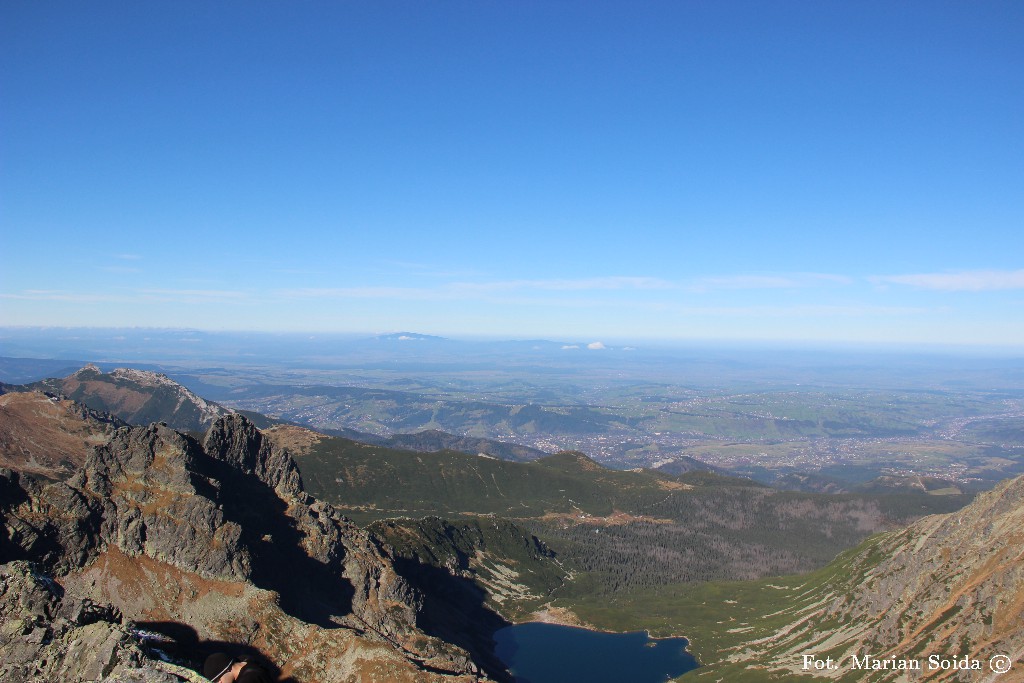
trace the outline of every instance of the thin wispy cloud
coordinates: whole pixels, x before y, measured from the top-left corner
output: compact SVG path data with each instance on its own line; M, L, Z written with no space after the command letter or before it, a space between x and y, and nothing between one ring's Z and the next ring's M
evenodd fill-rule
M201 304L206 303L241 303L251 298L251 294L245 291L235 290L201 289L147 289L139 291L140 297L146 300L173 303Z
M479 270L460 268L447 268L434 264L394 260L382 260L376 262L376 266L381 266L386 270L380 271L389 273L398 270L423 276L441 279L482 277L484 273Z
M869 281L880 286L901 285L930 290L949 291L968 291L973 292L1024 289L1024 269L1017 270L987 270L876 276L869 277Z
M482 282L458 282L442 284L435 287L366 286L331 288L300 288L280 290L277 295L287 298L314 298L337 299L366 298L373 299L443 300L473 298L488 298L496 294L510 294L532 292L577 292L631 290L662 290L676 288L673 283L658 278L613 276L577 279L525 280Z
M362 286L358 287L322 288L299 288L276 291L277 296L286 299L389 299L412 300L436 300L457 298L453 292L447 292L441 288L426 288L379 286Z
M851 317L879 316L888 317L895 317L928 314L934 314L947 309L943 307L905 306L858 305L805 305L789 307L770 307L767 311L770 315L782 314L794 316Z
M518 280L487 282L465 282L453 283L447 287L462 291L505 291L528 290L559 291L624 290L643 290L672 289L677 286L673 283L659 278L647 277L608 276L576 279L550 279Z
M120 290L113 292L78 292L63 290L28 289L13 293L0 293L0 299L14 300L66 302L87 304L96 303L184 303L191 304L214 303L241 303L252 298L250 293L236 290L166 289L147 289L135 291Z
M693 282L687 289L694 292L705 292L719 290L742 290L799 289L835 285L839 286L852 284L854 280L847 276L832 274L806 273L771 275L746 274L701 278Z
M854 317L877 316L902 316L935 313L941 309L925 307L858 305L809 305L775 306L708 306L662 307L663 311L684 315L722 317L727 317L740 319L750 317Z
M34 301L47 301L81 303L108 303L129 301L128 297L111 294L104 294L73 292L57 290L41 290L32 289L14 293L0 293L0 299Z
M119 253L112 256L117 259L124 260L134 261L142 259L142 256L138 254L128 253Z
M294 267L296 268L271 268L271 272L284 275L308 276L315 275L323 275L324 271L314 270L307 268Z

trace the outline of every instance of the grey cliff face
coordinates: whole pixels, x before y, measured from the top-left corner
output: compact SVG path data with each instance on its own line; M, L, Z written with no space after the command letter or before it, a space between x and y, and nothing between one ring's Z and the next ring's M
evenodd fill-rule
M197 475L204 454L194 441L161 424L119 430L107 445L96 449L83 471L67 483L96 505L103 504L103 519L98 536L99 546L115 545L129 557L147 556L208 576L244 580L251 575L251 559L246 549L238 546L242 531L237 524L227 520L210 495L216 495L217 483Z
M5 490L0 505L4 513L4 526L0 544L4 559L22 559L31 558L59 571L76 567L88 562L102 542L101 538L105 508L105 503L62 481L45 486L10 470L0 470L0 486Z
M298 469L293 459L284 451L274 448L252 422L240 415L232 414L216 420L206 433L203 448L208 455L229 464L242 473L253 475L285 497L301 497L303 489Z

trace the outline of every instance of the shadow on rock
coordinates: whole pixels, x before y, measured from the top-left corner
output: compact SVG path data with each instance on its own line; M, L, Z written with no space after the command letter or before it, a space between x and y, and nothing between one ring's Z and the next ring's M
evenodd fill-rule
M301 683L292 677L280 679L281 667L270 659L259 649L245 644L215 640L202 640L191 626L176 622L163 621L159 622L137 622L136 627L151 636L147 644L153 649L165 654L171 658L200 673L204 662L211 653L222 652L234 658L250 661L264 669L275 680L279 680L283 683Z
M339 627L331 618L347 615L352 611L353 586L343 575L341 566L327 565L308 555L302 543L304 534L287 514L287 505L270 487L254 477L242 473L224 462L207 457L202 466L222 484L217 500L222 503L225 519L236 523L242 528L242 542L250 551L252 558L252 583L258 587L277 592L280 596L280 606L287 613L303 621L326 628Z
M395 570L424 595L423 607L417 618L417 626L426 633L456 645L469 652L475 662L494 680L508 683L512 680L504 664L495 654L494 632L512 624L485 605L486 593L470 579L453 575L443 569L408 558L398 557L394 561Z

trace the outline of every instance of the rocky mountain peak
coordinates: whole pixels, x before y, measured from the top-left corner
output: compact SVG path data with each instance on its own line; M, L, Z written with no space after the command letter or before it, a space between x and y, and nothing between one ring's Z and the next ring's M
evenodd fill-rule
M92 363L88 363L77 371L67 377L77 379L90 378L96 375L102 374L101 369L96 365Z
M195 468L197 449L194 441L171 429L166 424L153 424L147 427L123 428L116 431L108 443L96 449L91 457L87 460L82 472L71 479L71 486L79 486L108 497L112 495L114 484L121 483L148 491L155 487L167 488L183 494L193 495L197 492L191 484L190 474Z
M203 448L208 455L226 463L244 474L251 474L278 492L295 497L303 497L303 487L296 463L286 450L278 448L247 418L238 414L231 414L219 418L209 428L204 439Z

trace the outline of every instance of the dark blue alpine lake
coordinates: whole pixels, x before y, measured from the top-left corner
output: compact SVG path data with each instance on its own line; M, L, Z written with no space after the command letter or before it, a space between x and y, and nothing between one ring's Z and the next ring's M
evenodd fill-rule
M684 650L688 642L685 638L650 639L645 632L622 633L608 633L547 623L525 623L504 628L494 634L497 656L506 664L518 683L662 683L698 666L696 659Z

